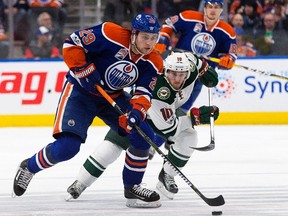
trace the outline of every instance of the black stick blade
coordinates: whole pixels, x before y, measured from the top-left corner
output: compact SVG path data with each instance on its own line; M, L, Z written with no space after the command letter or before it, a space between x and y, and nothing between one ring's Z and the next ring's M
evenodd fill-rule
M225 201L223 196L221 195L217 196L219 197L214 198L210 199L212 198L207 198L203 200L210 206L221 206L225 204Z

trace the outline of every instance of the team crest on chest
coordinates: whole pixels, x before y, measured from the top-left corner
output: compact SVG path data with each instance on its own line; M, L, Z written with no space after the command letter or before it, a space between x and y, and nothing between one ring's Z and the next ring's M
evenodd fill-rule
M168 99L170 97L171 93L169 88L165 87L161 87L157 92L157 95L159 99L164 100Z
M191 48L192 52L203 55L207 55L207 56L211 54L215 48L216 44L215 39L209 34L204 32L202 33L196 34L191 42Z
M107 68L105 75L105 79L108 85L111 89L116 90L122 89L125 87L131 86L138 78L139 73L138 70L137 66L132 62L126 61L118 61L120 62L116 62Z

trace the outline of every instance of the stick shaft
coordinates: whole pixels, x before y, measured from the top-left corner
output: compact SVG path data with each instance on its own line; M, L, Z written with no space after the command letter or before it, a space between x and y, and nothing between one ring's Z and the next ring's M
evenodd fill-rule
M208 198L201 193L198 189L198 188L194 186L192 182L180 171L178 167L173 164L169 159L149 137L141 130L139 126L134 127L141 136L154 148L157 152L174 170L194 191L201 197L203 201L205 201L208 205L213 206L220 206L225 204L225 201L222 195L219 196L215 198ZM98 90L107 101L121 114L125 114L124 113L121 109L116 103L103 89L103 88L98 85L96 85L97 90Z

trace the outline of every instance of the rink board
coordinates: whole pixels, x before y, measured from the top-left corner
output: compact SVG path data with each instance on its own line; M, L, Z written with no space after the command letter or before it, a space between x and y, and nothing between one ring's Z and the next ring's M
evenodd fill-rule
M53 125L54 115L68 68L62 60L46 60L30 61L16 60L14 61L0 61L0 98L1 102L0 115L0 127L19 126L48 126ZM219 79L219 83L213 90L213 96L212 103L218 106L221 112L216 124L288 124L288 81L286 80L264 75L260 75L260 73L237 68L227 71L218 71ZM288 58L247 58L237 60L237 64L283 76L288 77ZM203 87L200 95L194 105L195 106L208 105L207 87ZM92 125L104 125L102 121L96 118Z

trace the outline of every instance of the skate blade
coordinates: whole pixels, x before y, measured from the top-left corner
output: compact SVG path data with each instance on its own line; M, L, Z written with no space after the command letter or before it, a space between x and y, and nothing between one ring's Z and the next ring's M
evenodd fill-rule
M162 182L159 181L156 186L156 187L162 195L163 195L167 198L173 200L174 198L174 196L175 194L168 191L166 189Z
M127 207L132 208L157 208L161 206L161 203L158 199L158 201L150 202L145 202L141 200L137 199L127 199L126 204Z
M72 200L73 198L70 194L65 198L63 199L67 202L68 202Z
M13 188L11 194L11 196L12 198L16 198L17 196L14 192Z

